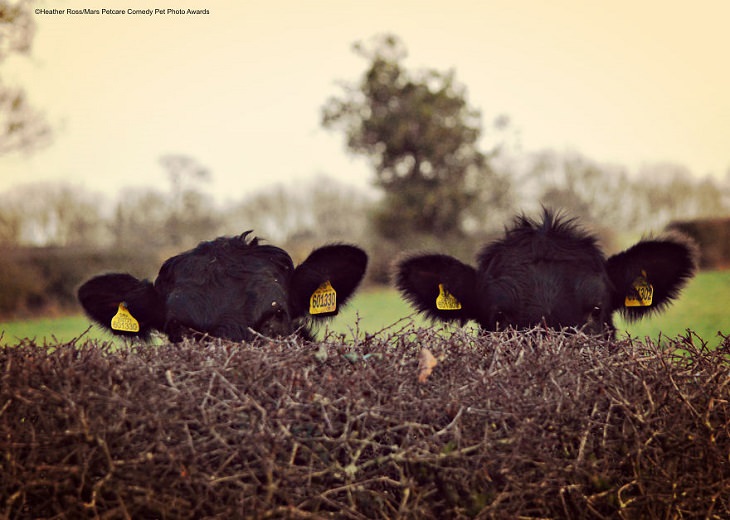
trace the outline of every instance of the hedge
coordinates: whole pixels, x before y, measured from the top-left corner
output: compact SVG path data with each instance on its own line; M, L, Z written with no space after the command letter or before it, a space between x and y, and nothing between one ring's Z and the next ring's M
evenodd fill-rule
M351 340L332 334L318 344L291 338L237 344L214 339L153 346L131 344L120 347L80 339L67 344L39 345L27 340L0 352L0 518L305 518L730 518L730 339L713 351L692 334L658 344L649 341L597 339L580 334L535 331L493 333L476 336L464 331L407 327Z
M667 229L678 231L693 238L699 246L700 252L700 267L704 269L725 269L730 267L730 218L714 218L712 219L701 219L689 221L674 222L669 225Z
M120 270L144 277L154 276L160 264L158 250L101 250L90 248L37 248L27 247L21 248L7 247L0 250L0 319L10 319L23 318L36 315L73 311L78 312L79 308L76 298L76 290L85 279L104 271Z

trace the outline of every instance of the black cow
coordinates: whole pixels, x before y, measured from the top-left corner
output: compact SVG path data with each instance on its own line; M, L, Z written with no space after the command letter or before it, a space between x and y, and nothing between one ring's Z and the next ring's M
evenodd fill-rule
M289 254L278 247L260 244L249 231L237 237L221 237L212 241L200 243L196 248L173 257L164 262L154 283L121 273L105 274L92 278L78 289L79 301L90 318L119 335L147 337L153 329L166 333L172 341L180 341L184 335L207 334L236 341L249 340L255 335L251 330L266 336L288 335L295 332L306 338L311 338L310 325L312 320L333 316L354 292L363 277L367 263L367 255L359 248L348 245L329 245L314 250L305 261L295 268Z
M655 311L661 311L677 297L681 289L697 270L697 250L690 240L677 234L641 241L622 253L606 258L597 245L597 239L576 225L574 220L544 209L541 222L520 215L502 238L486 245L477 256L478 264L475 268L447 255L433 254L407 257L396 264L395 284L404 296L420 311L435 319L467 321L474 320L485 330L492 331L510 327L522 329L545 324L554 329L576 328L592 334L615 331L611 317L617 310L632 321Z

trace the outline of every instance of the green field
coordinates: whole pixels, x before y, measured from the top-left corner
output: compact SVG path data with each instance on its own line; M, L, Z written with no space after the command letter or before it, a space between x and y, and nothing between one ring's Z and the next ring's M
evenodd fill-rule
M722 341L717 332L730 333L730 271L701 273L691 282L678 301L663 314L654 316L640 322L628 325L618 318L616 322L620 337L626 334L640 338L649 337L656 338L660 335L674 337L691 329L713 346ZM414 315L411 309L391 288L362 290L344 311L320 330L320 335L329 330L345 334L348 338L355 334L375 333L394 324L393 331L406 325L408 321L395 323L412 315L417 325L427 323ZM87 337L109 340L112 336L95 326L88 330L91 324L83 315L59 318L0 323L1 345L16 344L23 338L32 338L39 344L55 344L69 341L85 333Z

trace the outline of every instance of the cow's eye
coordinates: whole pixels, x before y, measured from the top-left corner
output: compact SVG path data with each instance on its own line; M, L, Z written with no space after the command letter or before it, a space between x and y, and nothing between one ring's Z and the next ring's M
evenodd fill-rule
M264 312L259 319L257 323L258 325L274 320L282 320L286 319L287 315L286 311L277 301L272 302L271 307Z
M589 314L590 318L594 320L598 320L601 318L602 314L602 310L600 306L593 306L590 311Z

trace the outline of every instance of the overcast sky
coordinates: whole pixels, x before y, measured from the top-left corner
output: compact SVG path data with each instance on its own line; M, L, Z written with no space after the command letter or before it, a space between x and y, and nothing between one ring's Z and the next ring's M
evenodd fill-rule
M730 166L730 1L512 0L497 1L309 0L278 1L222 0L57 0L40 3L37 7L64 9L102 8L115 9L179 8L208 9L209 15L34 15L37 29L31 58L7 60L0 70L5 81L25 86L34 105L45 112L56 133L50 146L29 156L17 154L0 157L0 191L22 182L63 179L113 196L126 186L167 187L167 179L158 159L165 154L187 154L211 170L214 179L207 189L222 201L235 199L274 182L293 183L322 173L362 187L371 181L367 161L347 155L342 134L320 127L320 111L327 98L339 92L338 80L357 81L367 63L352 52L352 43L388 31L400 36L410 53L405 64L411 68L455 69L457 80L467 86L470 104L481 110L485 127L499 114L508 114L524 150L576 150L600 161L619 163L635 168L644 163L667 161L684 164L696 174L724 177Z

